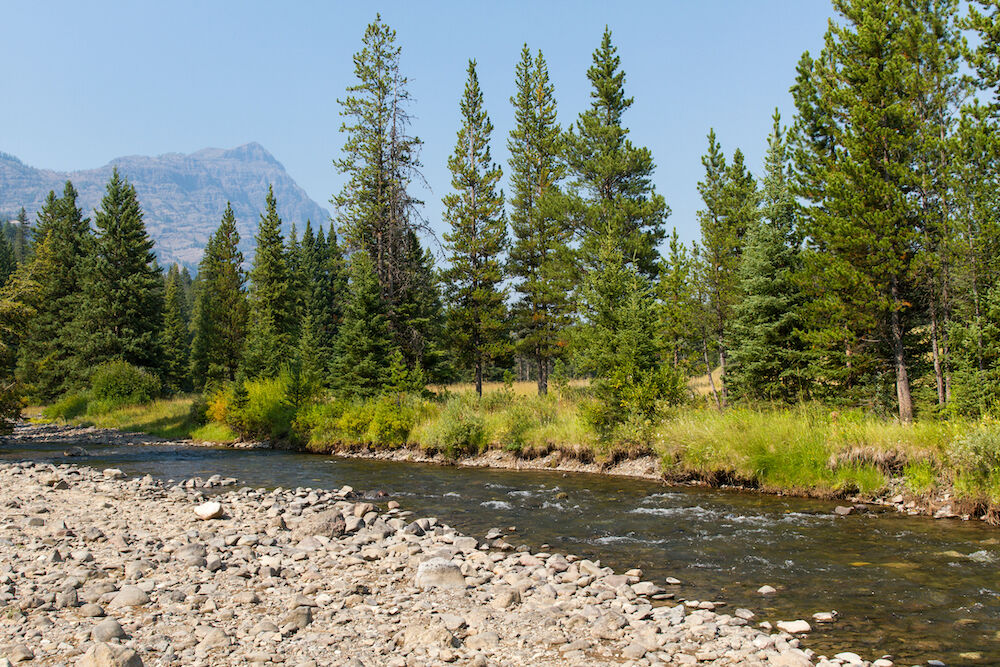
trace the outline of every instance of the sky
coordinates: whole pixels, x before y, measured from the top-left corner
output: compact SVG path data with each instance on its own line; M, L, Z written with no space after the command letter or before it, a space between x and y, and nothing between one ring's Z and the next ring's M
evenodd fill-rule
M173 0L169 2L21 2L2 0L4 35L0 42L3 100L0 104L0 149L32 166L63 171L98 167L118 156L192 152L205 147L231 148L255 140L269 150L315 201L332 211L329 200L344 182L332 164L344 144L337 100L354 81L352 56L376 10L397 33L403 73L410 79L412 132L423 140L423 172L429 187L415 193L426 202L423 214L436 230L443 231L440 199L451 190L446 162L454 147L468 59L476 59L487 110L494 124L493 157L504 166L507 159L506 139L513 123L514 67L524 43L544 52L555 88L560 122L568 126L589 104L590 86L585 74L606 25L610 26L634 104L624 117L634 144L650 148L657 166L654 183L673 211L667 222L686 242L699 237L696 213L701 204L697 189L709 128L714 128L728 157L739 146L752 172L760 176L774 108L790 123L794 110L789 90L802 51L818 52L832 10L828 0L591 2L552 0L548 2L282 2Z

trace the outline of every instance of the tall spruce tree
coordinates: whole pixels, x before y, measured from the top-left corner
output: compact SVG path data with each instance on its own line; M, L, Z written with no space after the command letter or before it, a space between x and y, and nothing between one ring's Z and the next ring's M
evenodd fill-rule
M547 66L540 50L533 60L526 44L515 72L516 94L510 98L515 110L515 125L508 140L511 175L511 229L514 237L508 264L519 297L513 309L519 352L535 361L538 392L542 396L548 392L548 375L553 362L561 355L566 343L565 328L569 325L571 305L569 297L573 287L572 260L569 244L571 230L565 214L560 183L566 174L561 156L561 131L556 119L556 104Z
M875 345L871 352L874 376L869 382L868 399L895 405L900 421L911 422L914 410L910 374L912 364L911 337L918 313L919 296L914 279L915 259L924 244L924 221L915 205L919 170L916 162L921 146L921 116L917 103L921 48L912 37L923 17L908 3L899 0L836 0L833 4L843 20L829 24L823 55L812 63L812 71L801 69L795 93L801 116L833 119L826 129L835 149L827 155L828 145L813 143L811 158L816 162L810 174L822 182L821 199L813 199L807 227L809 272L821 280L823 299L817 302L816 331L847 350L840 356L855 356L853 347ZM893 398L878 395L883 376L896 385Z
M340 193L330 201L335 205L338 228L347 251L365 250L371 255L388 312L390 328L410 368L421 364L422 341L426 341L432 332L421 326L427 322L407 300L426 282L421 261L422 253L412 253L411 242L418 230L430 230L419 214L420 201L411 192L411 181L421 179L419 155L421 140L409 134L411 120L408 109L411 102L407 79L400 69L401 48L396 44L396 33L377 16L365 31L362 48L354 57L356 83L347 89L348 95L339 101L344 122L340 128L347 136L341 158L334 161L335 166L347 179Z
M13 247L5 234L0 234L0 287L2 287L13 273L17 264Z
M161 376L167 391L174 392L190 389L189 376L190 332L188 320L189 316L186 304L178 265L174 262L169 269L165 281L163 324L161 343L163 351L163 359Z
M31 399L39 401L48 401L76 386L80 382L77 372L82 365L75 362L80 350L71 325L82 304L83 282L88 269L88 259L93 241L89 221L77 205L77 192L68 180L59 199L51 190L38 214L31 262L40 261L36 259L43 244L46 248L44 270L32 271L38 282L38 299L34 306L34 315L28 320L26 333L19 348L17 375Z
M503 171L492 160L489 144L493 127L485 109L474 60L470 60L467 71L467 80L460 106L462 121L455 150L448 162L454 192L444 197L445 217L451 229L444 236L452 264L444 274L450 290L448 294L450 327L456 351L461 361L473 369L477 394L482 395L482 381L491 361L507 353L510 346L506 333L506 291L503 285L504 275L502 258L507 246L506 223L503 192L497 190Z
M244 257L239 248L240 238L231 206L228 202L219 227L207 243L194 286L195 298L191 325L193 334L190 375L195 387L202 387L209 383L235 380L242 360L247 329L248 307L244 286L246 279L242 268Z
M88 368L116 359L158 372L162 362L161 332L163 311L163 283L153 250L154 243L147 232L135 188L115 168L109 181L100 207L95 214L96 233L93 254L87 268L83 302L77 318L76 328L79 333L83 352L80 358L81 374Z
M664 355L664 360L680 373L690 372L689 362L695 340L693 336L698 305L695 301L694 285L695 267L691 254L681 241L675 228L670 236L667 255L663 258L661 267L658 273L657 294L659 302L659 332L660 346Z
M800 326L801 295L796 280L799 267L795 217L796 204L788 182L785 143L779 115L775 110L772 133L769 137L762 196L762 221L750 228L739 264L739 299L735 305L730 335L731 363L729 371L729 386L733 394L745 400L789 402L801 398L806 390L803 362L803 347L797 331Z
M665 236L664 221L670 212L662 196L656 193L651 179L655 168L650 149L634 146L628 137L629 130L622 125L623 116L634 100L624 94L625 73L620 69L620 59L611 40L611 32L606 27L600 47L593 53L593 65L588 69L587 76L592 85L590 108L581 113L575 125L565 134L565 157L575 177L574 184L584 197L578 218L581 256L585 267L593 267L598 258L600 244L609 232L619 242L625 262L635 265L644 276L654 277L657 269L658 246Z
M16 218L18 222L13 243L13 250L15 261L19 264L28 260L31 252L32 236L32 230L30 221L24 207L21 207Z
M250 275L249 307L250 311L244 357L244 369L248 377L275 376L284 364L290 360L293 343L295 302L286 249L281 234L281 224L273 191L273 187L269 186L265 212L261 214L256 239L256 249Z
M367 397L378 395L390 380L390 369L393 355L397 350L390 332L386 306L381 295L381 290L371 257L365 252L355 252L350 259L350 281L336 343L335 370L333 377L334 388L340 395Z

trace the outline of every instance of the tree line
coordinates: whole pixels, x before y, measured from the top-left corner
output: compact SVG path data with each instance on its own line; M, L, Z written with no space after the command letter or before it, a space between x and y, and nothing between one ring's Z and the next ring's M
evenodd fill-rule
M24 324L3 348L5 368L32 400L49 400L85 384L90 369L114 359L154 371L171 392L287 373L302 401L328 394L364 397L458 380L486 381L523 368L545 395L553 378L590 377L597 427L651 417L666 405L691 400L688 379L705 375L711 404L821 402L859 406L909 422L917 411L983 414L1000 398L1000 229L997 222L997 129L1000 107L1000 9L989 0L833 0L835 12L818 55L802 54L791 89L796 113L787 125L775 110L761 177L755 176L739 147L728 153L711 129L701 167L700 241L687 245L665 225L671 210L653 185L654 156L631 140L624 116L633 103L611 32L606 29L585 73L591 85L590 105L565 127L559 123L555 90L542 52L524 46L515 69L508 164L493 161L494 132L473 59L469 61L444 208L444 265L438 268L414 185L421 181L420 139L411 134L411 100L394 31L377 16L354 57L355 80L340 101L344 147L334 165L344 178L331 223L283 234L273 193L265 200L248 269L231 209L226 209L193 279L175 265L164 273L157 264L134 188L116 171L92 223L83 216L70 183L60 197L51 192L30 232L26 217L0 234L0 281L6 281L4 307Z

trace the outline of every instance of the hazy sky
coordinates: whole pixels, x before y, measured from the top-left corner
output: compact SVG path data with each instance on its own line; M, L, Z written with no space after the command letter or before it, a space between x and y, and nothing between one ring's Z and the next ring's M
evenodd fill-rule
M564 126L588 105L590 88L585 73L605 25L610 25L626 76L626 92L636 100L625 118L634 143L650 147L657 165L655 183L674 212L667 221L687 240L697 238L698 183L708 128L714 127L727 154L740 147L759 176L774 107L789 121L793 112L789 89L800 54L819 49L831 9L828 0L774 0L695 2L393 2L371 3L297 2L21 2L2 0L4 32L0 44L4 98L0 104L0 148L35 167L68 170L97 167L120 155L189 152L208 146L228 148L255 140L266 146L314 200L325 206L343 182L331 164L343 145L337 99L353 81L352 56L376 10L397 31L404 73L409 77L414 98L412 131L424 140L425 216L440 231L441 199L451 187L445 160L453 149L468 58L476 58L488 111L495 126L494 159L506 162L506 136L512 125L513 70L523 43L542 49L548 61Z

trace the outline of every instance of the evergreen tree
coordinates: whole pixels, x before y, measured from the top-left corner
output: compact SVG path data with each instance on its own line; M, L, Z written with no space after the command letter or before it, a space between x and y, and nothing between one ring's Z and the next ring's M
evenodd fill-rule
M282 365L288 361L294 342L293 338L295 306L287 255L281 233L281 221L278 216L273 189L270 185L266 201L266 211L261 215L256 240L256 249L250 276L249 311L248 329L243 364L248 377L276 376Z
M433 254L430 250L422 248L416 234L412 231L409 238L407 262L410 267L410 280L403 294L396 312L401 320L409 323L402 336L395 337L404 361L412 377L420 377L437 382L444 382L452 378L452 373L443 344L445 319L440 287Z
M381 290L372 260L366 252L355 252L350 259L350 281L336 344L334 387L340 395L367 397L378 395L389 381L392 357L397 350L390 334L386 307L381 295Z
M601 244L597 270L588 275L583 292L585 322L579 359L583 370L594 373L593 390L598 402L589 417L603 438L611 437L620 425L630 421L642 429L648 428L659 411L661 402L676 403L683 399L684 391L683 376L671 365L661 363L656 334L657 316L652 284L626 263L617 239L609 234Z
M510 99L515 109L515 125L509 139L512 197L511 228L514 238L510 252L509 267L519 298L513 309L519 352L533 359L536 366L538 391L541 396L547 393L550 367L566 345L565 329L570 321L570 295L573 285L569 244L570 229L565 216L560 182L566 173L560 156L561 132L556 120L556 105L546 63L540 50L533 60L526 44L515 72L516 94Z
M39 401L48 401L76 386L82 379L77 374L82 365L75 360L80 352L72 324L82 305L83 281L88 269L88 258L93 242L89 219L85 218L77 204L77 192L68 180L59 199L51 190L38 214L32 258L28 263L39 262L31 271L38 283L38 299L34 306L34 315L27 321L27 332L19 348L17 375L31 399ZM43 245L46 249L44 260L37 258Z
M18 223L13 244L13 251L16 262L20 264L28 260L30 256L32 239L32 232L31 225L24 207L22 207L18 213L17 218Z
M190 338L187 307L184 296L179 267L175 262L169 269L166 278L165 287L162 339L163 359L161 376L165 386L171 393L189 389L189 368Z
M608 231L621 245L623 257L647 277L655 276L659 243L665 238L664 221L670 212L662 196L656 193L651 179L655 166L649 149L635 147L628 138L629 130L622 125L622 116L634 101L624 93L624 73L620 69L620 59L611 41L611 32L606 27L600 47L593 53L593 65L588 69L587 76L593 86L591 107L581 114L575 125L565 136L565 157L575 176L575 185L585 196L579 221L583 262L586 267L593 267L598 256L599 246Z
M77 321L83 352L80 361L85 369L116 359L141 367L159 371L162 362L161 333L163 310L163 287L162 278L152 250L154 243L147 233L135 188L115 169L108 183L101 207L95 214L96 234L92 259L88 266L83 302Z
M242 358L247 329L248 307L244 289L245 277L242 267L244 259L239 249L240 239L231 205L227 203L220 225L207 244L194 287L195 299L192 320L193 337L190 374L195 387L203 387L207 382L235 381Z
M693 259L686 246L681 243L675 227L670 237L667 256L663 258L661 267L658 273L657 294L660 306L659 329L660 346L667 362L680 373L688 372L687 362L692 350L693 333L695 329L696 309L693 280L695 279Z
M835 7L845 20L829 24L823 56L813 63L812 72L800 71L796 101L802 115L834 119L827 130L835 148L828 156L822 151L828 146L813 146L812 157L818 162L810 174L823 183L820 200L813 199L807 232L811 251L807 257L809 274L821 280L822 301L816 302L814 341L839 342L843 356L855 356L853 347L875 341L871 399L881 402L878 389L884 375L896 385L894 401L900 421L911 422L914 410L910 384L912 356L909 350L919 300L914 278L915 259L924 244L925 222L917 207L921 117L918 102L922 45L912 37L924 29L922 13L901 0L835 0ZM817 93L805 96L801 91L812 88Z
M0 288L4 285L9 277L13 274L17 264L13 247L12 247L5 234L0 234Z
M444 235L452 264L444 274L449 285L450 327L455 347L461 361L474 369L476 392L481 396L484 373L491 361L505 354L510 346L505 334L505 291L502 257L507 245L503 192L496 190L503 171L492 161L489 143L493 128L485 109L474 60L469 60L468 76L461 104L462 125L454 152L448 161L454 192L444 197L445 217L451 228Z
M421 141L407 133L411 121L408 108L411 101L407 79L400 70L401 49L396 43L396 33L378 17L366 28L362 49L354 55L356 84L347 89L348 96L339 101L344 122L340 129L347 135L342 157L333 163L347 179L340 193L331 200L337 211L336 217L345 248L349 251L364 250L371 255L388 312L390 328L410 367L420 364L419 352L428 332L419 328L423 319L411 320L416 306L406 300L420 291L423 281L421 261L414 262L411 244L418 229L429 230L417 211L421 203L410 191L411 181L421 179L419 155Z

